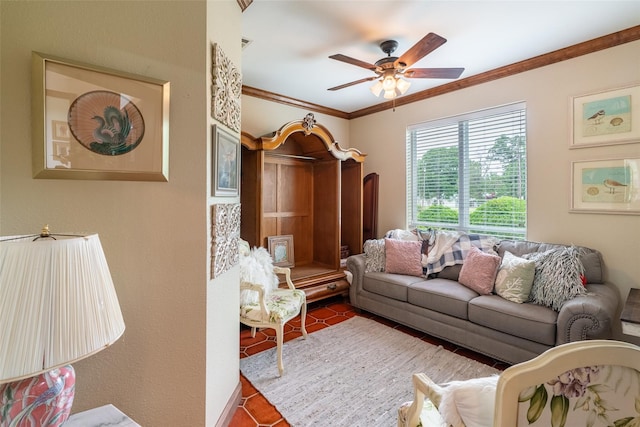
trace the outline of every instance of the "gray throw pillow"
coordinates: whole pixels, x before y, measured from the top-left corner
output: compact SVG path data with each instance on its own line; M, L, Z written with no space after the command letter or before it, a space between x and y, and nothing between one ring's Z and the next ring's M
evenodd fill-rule
M577 296L586 294L586 290L582 283L581 276L583 272L583 267L579 259L579 250L573 246L540 252L526 254L522 257L535 261L535 275L530 295L530 301L549 307L558 312L565 302Z

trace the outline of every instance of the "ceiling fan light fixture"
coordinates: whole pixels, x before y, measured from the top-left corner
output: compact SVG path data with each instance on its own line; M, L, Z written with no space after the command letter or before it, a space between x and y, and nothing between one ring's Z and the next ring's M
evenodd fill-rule
M370 90L373 94L374 96L379 97L383 89L383 85L381 80L377 80L375 84L372 86L371 86Z
M393 99L397 96L395 87L394 89L390 90L385 90L384 92L384 96L382 96L386 99Z
M397 88L400 92L400 94L404 95L407 91L411 85L411 83L410 82L406 80L401 78L397 78L396 86Z
M387 73L383 79L382 82L383 89L386 91L394 91L398 82L392 73Z

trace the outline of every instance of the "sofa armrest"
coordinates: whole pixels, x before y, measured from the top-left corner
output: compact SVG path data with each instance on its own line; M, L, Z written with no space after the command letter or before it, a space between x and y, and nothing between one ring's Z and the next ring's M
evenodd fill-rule
M556 345L560 345L570 342L591 339L608 339L612 337L612 326L616 315L619 302L618 293L611 284L591 284L587 285L588 294L571 299L563 305L558 315Z
M357 307L357 296L363 288L363 283L365 271L365 254L356 254L358 255L353 255L347 258L347 264L346 262L347 269L353 276L350 285L349 291L350 301L353 305Z

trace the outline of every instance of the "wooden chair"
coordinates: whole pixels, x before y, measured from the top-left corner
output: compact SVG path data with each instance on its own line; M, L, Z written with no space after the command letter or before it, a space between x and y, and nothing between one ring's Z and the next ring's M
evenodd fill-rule
M493 405L474 405L485 414L472 413L460 414L470 419L487 419L487 411L492 412L493 422L489 421L485 426L556 426L560 427L581 425L602 426L614 425L619 426L640 425L640 347L628 343L610 340L589 340L569 343L548 350L534 359L509 367L497 379L494 393L489 397L494 400ZM401 406L398 415L398 427L432 426L445 427L449 425L438 411L447 385L437 385L423 373L413 375L414 391L414 400Z
M283 375L284 369L282 351L284 336L284 325L299 314L301 315L301 329L303 338L307 338L306 323L307 303L304 291L297 290L291 280L291 272L289 268L274 266L269 263L263 267L272 269L266 273L284 274L287 288L280 288L270 289L267 283L253 283L241 280L240 291L252 291L257 293L257 298L250 301L241 302L240 309L240 322L250 327L253 338L257 328L270 328L275 330L277 346L277 359L279 375ZM257 250L265 250L262 248L255 248L249 252L247 242L241 242L240 256L251 256ZM241 271L241 278L244 276ZM243 265L241 261L241 270Z

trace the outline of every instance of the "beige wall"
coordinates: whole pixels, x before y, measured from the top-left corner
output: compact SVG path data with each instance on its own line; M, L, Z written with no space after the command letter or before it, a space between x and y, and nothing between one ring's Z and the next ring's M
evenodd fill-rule
M626 296L630 287L640 287L640 215L605 215L569 213L570 187L570 169L572 161L608 158L640 157L640 143L594 148L569 149L569 97L627 85L640 80L640 42L634 42L592 54L398 108L395 112L387 111L353 120L350 127L352 146L369 153L365 166L365 173L376 172L380 174L380 206L379 233L406 226L405 167L405 133L407 125L524 100L527 104L528 156L528 221L528 240L581 245L597 249L603 253L607 278L618 287L622 296Z
M98 231L109 263L127 327L124 336L110 348L75 364L77 379L74 413L111 402L144 426L214 426L238 382L237 268L210 282L208 251L210 242L209 205L223 201L208 198L210 133L210 42L218 42L233 62L239 65L240 11L235 0L213 1L92 1L0 1L1 70L0 187L0 234L35 233L47 222L54 231ZM31 178L30 60L32 50L114 69L171 81L170 154L170 182L143 182L44 180Z

